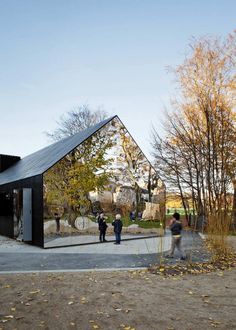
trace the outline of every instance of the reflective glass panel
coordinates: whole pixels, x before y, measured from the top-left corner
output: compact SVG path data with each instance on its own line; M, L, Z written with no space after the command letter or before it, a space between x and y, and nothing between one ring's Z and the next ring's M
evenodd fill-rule
M164 205L165 189L156 172L119 119L115 118L86 141L56 164L44 174L44 247L50 247L83 244L102 241L111 241L115 239L113 222L119 213L123 224L121 239L151 236L159 234L160 221L164 218Z
M14 231L14 237L20 240L24 239L23 238L23 190L21 189L14 189L13 192L13 213Z

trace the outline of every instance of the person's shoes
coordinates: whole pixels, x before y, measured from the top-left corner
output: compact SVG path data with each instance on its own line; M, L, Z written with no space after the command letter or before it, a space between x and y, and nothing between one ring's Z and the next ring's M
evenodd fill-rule
M186 260L186 257L183 257L183 256L179 259L182 260Z
M118 244L116 241L114 244Z
M107 239L106 241L105 238L103 242L107 242Z

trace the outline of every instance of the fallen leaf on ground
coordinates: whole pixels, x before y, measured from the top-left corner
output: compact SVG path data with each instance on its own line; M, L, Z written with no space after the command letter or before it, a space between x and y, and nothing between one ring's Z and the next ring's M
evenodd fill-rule
M128 313L133 310L131 309L126 309L125 312Z
M40 290L37 290L29 292L31 294L36 294L40 292Z
M85 304L86 302L86 298L84 297L82 297L80 301L81 304Z

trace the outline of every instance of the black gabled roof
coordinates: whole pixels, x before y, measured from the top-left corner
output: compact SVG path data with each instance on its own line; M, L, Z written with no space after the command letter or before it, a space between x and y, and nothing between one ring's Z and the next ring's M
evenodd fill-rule
M42 174L55 164L74 149L82 143L105 125L112 120L118 116L114 116L105 120L74 135L57 142L23 158L6 170L0 173L0 185L1 185L16 181L31 177Z

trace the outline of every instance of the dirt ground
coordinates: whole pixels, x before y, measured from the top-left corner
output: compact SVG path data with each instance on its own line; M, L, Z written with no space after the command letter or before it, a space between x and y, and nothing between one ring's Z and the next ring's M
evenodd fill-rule
M226 271L218 271L206 274L166 278L162 276L151 274L146 271L89 272L71 273L41 273L0 275L0 329L22 329L26 330L43 329L74 329L89 330L95 329L156 330L161 329L198 330L215 328L220 329L236 329L236 267Z
M220 329L236 329L236 268L228 271L212 273L205 275L165 278L145 272L105 272L37 274L3 275L0 279L0 323L0 329L35 329L39 328L48 329L130 329L210 329L214 327Z

